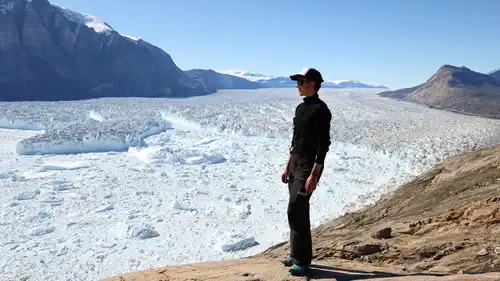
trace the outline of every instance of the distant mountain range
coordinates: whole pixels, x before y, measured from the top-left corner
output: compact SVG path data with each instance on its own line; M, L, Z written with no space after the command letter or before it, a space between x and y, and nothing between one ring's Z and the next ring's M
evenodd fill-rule
M273 76L268 76L261 74L252 73L244 71L226 70L228 71L216 71L223 74L225 74L235 76L246 79L246 80L253 81L266 80L274 78Z
M203 87L211 89L255 89L262 88L261 84L240 77L227 74L223 74L213 70L193 69L185 71L185 72L189 77L195 80L203 86Z
M222 89L288 88L297 86L287 75L278 77L239 71L217 71L206 69L181 70L175 63L171 56L161 49L141 39L119 33L109 24L93 16L80 13L52 4L45 0L0 0L0 101L39 100L71 100L104 97L120 97L124 96L147 97L183 97L210 94ZM328 81L322 84L324 88L387 88L379 85L370 85L354 81Z
M427 105L433 108L437 108L465 114L476 115L495 118L500 118L500 70L493 71L487 74L476 72L464 66L460 67L449 65L444 65L439 68L437 72L424 83L410 88L401 89L394 91L387 91L379 93L380 96L392 98L405 101L414 102Z
M286 87L295 87L297 82L290 80L289 76L278 76L278 77L261 74L252 73L243 71L217 71L220 73L231 75L246 79L250 81L256 82L262 84L263 87L279 88ZM370 88L389 89L385 86L379 85L371 85L363 83L359 81L353 80L342 80L340 81L325 81L322 85L322 87L327 88Z

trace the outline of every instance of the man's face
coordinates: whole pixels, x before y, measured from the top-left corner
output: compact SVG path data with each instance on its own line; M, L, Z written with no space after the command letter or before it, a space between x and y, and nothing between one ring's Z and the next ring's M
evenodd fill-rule
M313 94L314 94L315 90L314 89L314 82L306 79L300 79L298 80L297 81L297 87L299 91L299 95L302 96L309 96Z

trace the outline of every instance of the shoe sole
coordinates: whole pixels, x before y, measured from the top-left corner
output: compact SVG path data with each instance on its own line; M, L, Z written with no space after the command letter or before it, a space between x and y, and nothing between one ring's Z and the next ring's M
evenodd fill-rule
M295 262L294 259L293 259L289 257L286 258L282 259L281 258L280 263L281 263L286 267L291 267L294 263Z
M289 271L289 273L293 276L305 276L307 275L307 271L301 272L293 271Z
M310 268L306 268L302 271L296 271L291 268L288 270L291 275L296 276L305 276L307 275Z

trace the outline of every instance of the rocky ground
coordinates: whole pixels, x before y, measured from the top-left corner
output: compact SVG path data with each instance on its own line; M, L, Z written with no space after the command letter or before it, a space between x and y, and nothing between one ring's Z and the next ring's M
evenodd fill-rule
M413 280L417 281L430 280L468 281L473 280L500 280L500 145L448 158L412 181L402 186L372 206L353 213L349 213L315 229L313 233L315 264L307 279L318 279L344 281L351 280ZM260 254L244 259L161 268L109 278L104 281L229 280L304 280L304 277L292 277L278 261L288 253L288 244L284 242L269 249Z

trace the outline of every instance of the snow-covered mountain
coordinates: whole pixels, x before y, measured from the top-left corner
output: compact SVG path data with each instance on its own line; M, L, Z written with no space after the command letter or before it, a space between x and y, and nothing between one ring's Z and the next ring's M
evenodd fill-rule
M94 16L73 11L57 5L51 5L63 13L65 17L73 22L78 24L77 29L84 25L90 28L94 29L95 32L100 33L106 34L110 35L113 32L118 32L109 25L109 24L102 20L97 18ZM140 38L134 37L129 35L121 34L120 35L135 42L140 41Z
M215 89L205 89L200 83L186 75L174 62L170 55L161 49L143 40L118 33L107 23L95 17L66 9L44 0L0 0L0 101L49 100L71 100L104 97L136 96L143 97L189 96L213 93Z
M338 81L334 81L330 82L333 83L337 85L341 88L378 88L387 89L387 87L382 85L372 85L368 84L355 80L340 80Z
M246 79L250 81L261 83L265 87L275 88L292 87L296 87L296 82L291 80L288 76L272 76L263 74L253 73L245 71L233 70L224 70L222 71L218 71L219 73L231 75ZM327 88L380 88L387 89L387 87L380 85L372 85L364 83L354 80L341 80L337 81L325 81L322 85L322 87Z
M497 70L494 70L488 73L488 75L492 76L496 78L500 78L500 69L495 69Z
M273 76L269 76L261 74L252 73L244 71L232 70L228 70L224 71L216 71L222 74L226 74L242 78L252 81L266 80L274 78Z
M184 71L189 77L194 79L200 83L204 87L210 89L218 89L216 90L225 89L255 89L262 88L262 84L252 81L248 80L244 78L232 75L219 73L215 71L211 70L195 69Z

